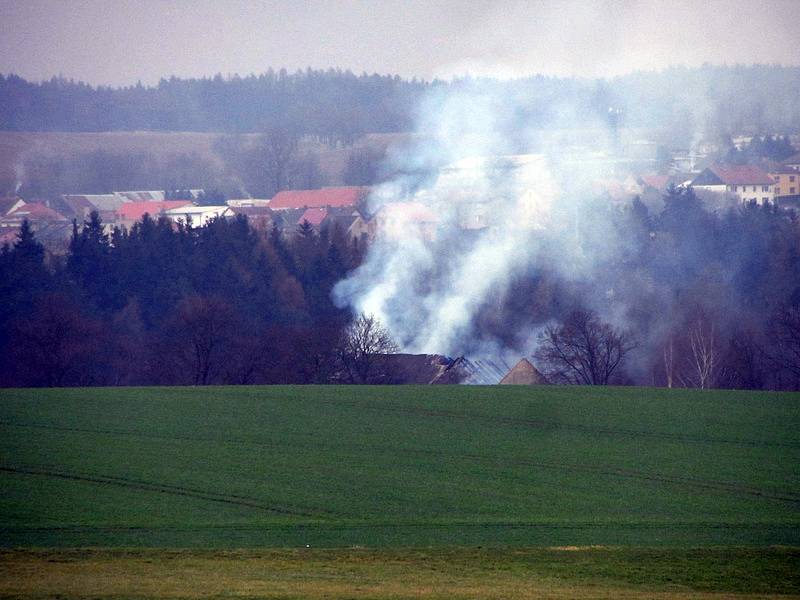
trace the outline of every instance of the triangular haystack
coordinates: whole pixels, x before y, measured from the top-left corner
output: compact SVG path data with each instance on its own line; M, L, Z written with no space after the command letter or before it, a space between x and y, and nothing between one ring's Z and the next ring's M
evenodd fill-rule
M541 385L547 383L543 375L526 359L522 358L502 379L498 384L505 385Z

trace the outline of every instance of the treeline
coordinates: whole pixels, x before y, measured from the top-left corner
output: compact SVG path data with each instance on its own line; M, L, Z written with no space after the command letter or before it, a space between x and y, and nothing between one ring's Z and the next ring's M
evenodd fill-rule
M276 72L271 69L261 75L188 79L171 78L162 80L154 87L139 85L120 88L98 87L59 78L34 84L14 75L0 76L0 129L20 131L100 131L133 130L221 132L259 132L278 127L288 129L300 135L310 135L331 144L348 143L361 133L406 131L411 128L410 111L429 84L416 80L406 81L397 76L359 75L337 69L288 72L284 69Z
M19 173L13 172L4 177L0 173L0 194L18 194L23 197L48 200L58 208L61 195L70 193L99 194L131 189L170 190L201 188L216 198L240 198L245 197L270 198L279 191L286 189L314 189L335 183L322 170L315 154L303 149L299 137L280 128L257 136L221 136L215 140L212 153L187 152L182 154L161 155L153 151L115 151L99 149L94 151L58 154L30 152L21 159ZM342 174L346 184L353 178L348 171Z
M573 127L589 120L614 118L612 125L662 129L664 136L659 142L685 148L695 139L743 133L758 134L797 132L800 121L800 68L760 65L723 67L707 65L697 68L672 68L658 72L639 72L609 80L594 80L537 76L507 81L464 78L448 82L408 80L395 76L368 74L357 75L341 69L288 71L269 70L260 75L192 79L166 78L154 86L98 87L59 78L35 84L15 75L0 76L0 129L16 131L103 131L130 130L229 132L261 132L280 127L333 144L348 143L363 133L412 131L422 97L473 88L492 93L500 101L495 113L519 119L527 127Z
M245 383L301 383L329 381L334 364L332 357L349 317L332 305L329 292L336 281L360 261L361 249L336 228L316 233L306 226L288 243L276 232L264 235L251 228L246 219L217 220L202 228L173 227L169 221L146 218L128 232L116 230L111 236L105 235L99 218L94 213L90 221L75 228L67 257L47 257L27 225L22 228L15 244L0 251L0 294L4 297L0 310L0 381L5 386L40 386Z
M362 262L364 250L336 228L316 232L306 224L288 241L277 232L259 233L243 218L216 221L194 230L148 219L126 231L106 235L96 214L86 224L75 226L67 256L47 256L27 225L20 230L17 241L0 252L0 386L371 382L375 376L362 374L376 353L394 348L378 322L360 321L375 337L357 334L349 340L350 315L331 304L332 286ZM587 200L577 208L593 217L582 221L570 239L576 253L570 259L559 240L546 240L535 261L475 314L473 326L482 338L525 352L534 333L539 332L535 363L554 382L742 389L800 389L800 221L793 213L770 206L743 206L711 213L690 190L672 189L662 198L663 206L649 208L640 199L620 208L603 199ZM593 262L581 278L569 273L569 263L577 258Z

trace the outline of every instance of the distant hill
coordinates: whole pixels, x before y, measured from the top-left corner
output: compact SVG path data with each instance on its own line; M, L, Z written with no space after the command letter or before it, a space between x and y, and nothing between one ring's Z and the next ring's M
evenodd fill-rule
M190 79L164 78L156 86L94 87L58 77L35 84L15 75L0 75L0 131L180 131L240 133L261 132L280 127L327 142L348 143L363 133L391 133L415 130L415 115L422 98L431 91L461 91L479 88L495 95L498 114L511 114L529 127L548 127L562 120L566 110L577 126L582 118L614 118L615 125L669 129L687 143L695 131L702 130L707 134L774 133L800 128L800 67L763 66L704 66L696 68L672 68L657 72L637 72L607 80L598 80L533 76L514 80L474 79L429 82L389 75L361 74L338 70L267 71L259 75Z

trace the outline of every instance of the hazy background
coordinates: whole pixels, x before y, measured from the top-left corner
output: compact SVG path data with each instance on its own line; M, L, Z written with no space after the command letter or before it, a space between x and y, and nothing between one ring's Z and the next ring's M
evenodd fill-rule
M654 69L677 64L693 66L705 63L799 63L798 30L800 3L794 0L683 2L597 2L453 1L308 1L300 2L215 0L173 1L114 1L0 0L0 71L36 80L59 74L96 84L156 83L160 77L263 72L267 68L326 68L330 66L426 78L472 73L514 77L533 73L588 76L612 76L638 69Z

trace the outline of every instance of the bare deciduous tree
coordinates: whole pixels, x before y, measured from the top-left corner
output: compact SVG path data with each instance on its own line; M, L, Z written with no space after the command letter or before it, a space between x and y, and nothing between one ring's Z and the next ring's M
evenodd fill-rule
M296 134L285 128L274 128L261 138L258 147L257 155L261 162L261 166L267 179L267 184L274 193L288 188L294 162L296 158L299 140Z
M689 351L684 361L685 367L680 376L682 383L687 387L695 387L708 390L716 385L720 367L720 355L713 323L700 316L691 326L688 333Z
M207 385L213 382L226 363L226 354L230 344L235 317L232 307L226 300L216 296L206 296L194 295L184 298L179 304L176 315L167 331L175 358L182 364L186 375L190 375L194 385Z
M337 348L337 357L343 372L344 378L350 383L374 383L385 378L386 355L396 353L399 349L388 332L373 315L367 315L362 313L345 329Z
M560 326L548 326L539 338L540 345L535 357L545 370L549 380L582 385L606 385L622 363L625 357L635 346L628 332L617 331L608 324L602 322L596 314L590 311L578 310L572 312Z

